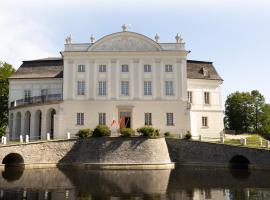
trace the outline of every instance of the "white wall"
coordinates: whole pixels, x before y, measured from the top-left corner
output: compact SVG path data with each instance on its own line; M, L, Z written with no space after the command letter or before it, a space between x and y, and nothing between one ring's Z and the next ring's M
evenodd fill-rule
M221 91L221 87L222 81L216 80L189 79L188 80L188 91L192 91L192 99L191 112L192 120L196 120L196 122L192 122L191 129L194 136L202 135L202 137L219 138L221 132L223 131L224 127L223 119L224 117L222 102ZM210 92L210 105L204 105L204 92ZM208 127L202 127L202 117L208 117Z
M9 93L10 91L9 99L9 103L16 100L25 98L24 97L24 90L31 90L32 96L40 96L41 94L41 90L44 89L48 89L48 94L62 94L62 87L63 83L62 79L52 78L50 79L10 79L9 82Z

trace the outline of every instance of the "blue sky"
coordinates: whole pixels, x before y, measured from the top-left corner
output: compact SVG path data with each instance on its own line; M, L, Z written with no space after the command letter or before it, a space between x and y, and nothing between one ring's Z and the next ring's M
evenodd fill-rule
M257 88L265 97L270 104L270 65L268 59L270 55L270 1L264 0L186 0L166 0L162 1L156 0L115 0L111 1L107 0L48 0L44 1L32 0L17 1L1 0L0 5L0 59L8 62L18 68L22 60L26 60L58 55L63 48L65 37L70 33L74 42L89 42L90 35L94 34L96 39L113 32L121 31L121 25L125 23L130 24L130 30L141 33L153 38L157 32L160 36L160 42L173 42L175 36L178 32L183 36L187 49L191 50L188 59L213 61L216 68L224 80L223 87L223 100L230 93L236 91L249 91Z

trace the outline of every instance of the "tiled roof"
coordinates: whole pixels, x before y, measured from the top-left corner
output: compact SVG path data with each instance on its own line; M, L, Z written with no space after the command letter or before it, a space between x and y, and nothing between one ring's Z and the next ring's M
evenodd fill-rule
M187 77L190 79L200 79L217 80L222 80L222 79L214 67L212 62L201 61L191 60L187 60ZM204 69L207 73L207 75L204 74Z
M11 79L24 79L49 78L63 78L63 59L61 58L47 58L45 59L34 60L28 61L23 61L23 63L19 68L10 78Z
M46 59L42 59L27 61L23 61L23 63L20 67L10 78L11 79L25 79L48 78L63 78L63 59L61 58L44 58ZM212 62L199 61L191 60L187 60L187 78L192 79L197 79L218 80L222 80L222 79L219 75L214 67ZM205 70L207 73L207 77L204 73Z

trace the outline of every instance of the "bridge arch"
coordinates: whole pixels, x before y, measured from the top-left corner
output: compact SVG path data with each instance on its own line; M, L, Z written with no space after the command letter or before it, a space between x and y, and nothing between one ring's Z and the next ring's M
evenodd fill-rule
M233 169L249 169L250 161L245 156L241 155L236 155L232 157L229 162L229 167Z
M24 164L24 160L22 156L20 154L16 153L11 153L7 155L6 155L3 160L2 163L3 164L5 164L7 166L16 166Z

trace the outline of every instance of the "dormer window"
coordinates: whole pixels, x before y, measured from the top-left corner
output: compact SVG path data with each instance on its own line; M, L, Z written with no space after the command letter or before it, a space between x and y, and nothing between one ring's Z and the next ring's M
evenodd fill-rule
M202 67L202 72L204 77L207 78L209 77L209 71L206 67Z

